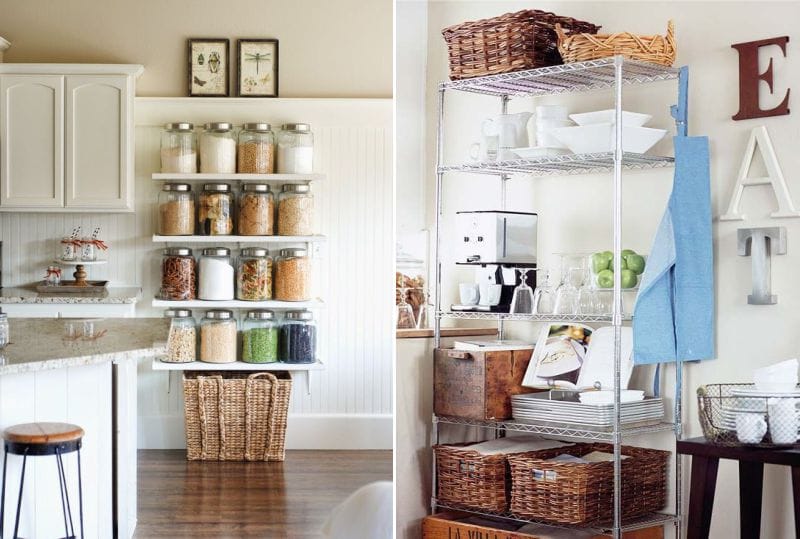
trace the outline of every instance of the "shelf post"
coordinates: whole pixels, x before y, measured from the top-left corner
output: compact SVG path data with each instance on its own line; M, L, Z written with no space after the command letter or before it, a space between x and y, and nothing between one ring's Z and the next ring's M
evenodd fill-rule
M614 271L614 279L612 321L614 330L614 416L613 455L614 459L613 522L613 539L621 539L622 514L621 499L622 480L621 475L621 408L620 404L621 386L621 354L622 318L621 271ZM623 154L622 147L622 96L623 74L623 56L617 54L614 58L614 74L615 123L614 134L615 141L614 154L613 204L613 259L615 268L621 268L621 210L622 186L621 182Z
M441 344L441 299L442 295L441 286L442 282L441 251L441 235L443 200L442 192L443 174L440 169L443 161L444 109L445 88L439 87L438 104L437 140L436 159L436 178L435 201L435 244L434 249L435 271L435 311L434 334L434 348L439 348Z

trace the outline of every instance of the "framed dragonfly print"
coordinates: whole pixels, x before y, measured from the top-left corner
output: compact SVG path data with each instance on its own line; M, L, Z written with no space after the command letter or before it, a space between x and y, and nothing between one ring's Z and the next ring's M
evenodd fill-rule
M239 39L238 44L238 51L237 62L238 66L237 91L238 96L245 97L278 97L278 39Z
M229 39L197 39L193 38L188 40L189 56L189 96L224 97L229 96Z

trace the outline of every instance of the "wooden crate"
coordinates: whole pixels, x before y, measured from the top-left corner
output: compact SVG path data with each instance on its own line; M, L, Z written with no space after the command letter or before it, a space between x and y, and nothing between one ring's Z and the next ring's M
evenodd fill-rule
M462 351L450 349L436 349L434 360L434 414L441 416L450 416L481 420L498 420L512 418L511 395L532 392L536 390L521 387L521 383L532 356L532 349L508 351Z

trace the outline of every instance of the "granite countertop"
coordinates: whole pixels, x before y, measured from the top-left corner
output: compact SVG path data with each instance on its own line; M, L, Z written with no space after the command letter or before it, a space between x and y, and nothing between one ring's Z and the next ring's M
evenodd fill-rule
M141 297L142 291L140 287L129 286L109 287L101 293L93 292L85 294L79 293L38 293L34 287L23 286L21 287L6 287L0 288L0 303L15 304L127 304L136 303Z
M166 341L169 329L169 320L162 318L48 319L40 318L10 318L10 343L0 351L0 375L85 365L155 356L164 352L163 345L155 345Z

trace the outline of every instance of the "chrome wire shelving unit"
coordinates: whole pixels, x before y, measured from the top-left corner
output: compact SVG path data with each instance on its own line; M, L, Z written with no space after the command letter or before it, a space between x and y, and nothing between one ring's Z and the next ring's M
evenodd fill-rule
M660 524L673 524L680 537L682 514L681 460L675 452L675 514L658 513L623 522L621 500L621 448L623 438L672 431L678 440L682 431L682 363L676 362L676 389L674 403L674 421L642 426L628 426L621 423L621 327L631 319L623 313L621 273L615 271L612 314L585 316L524 315L486 312L453 312L444 310L442 304L442 221L444 177L451 173L471 173L493 175L499 177L503 210L506 202L506 183L512 175L545 176L610 173L613 177L613 265L620 268L622 245L622 172L674 166L674 158L622 152L622 95L624 86L665 81L678 81L677 104L670 107L678 136L687 136L688 67L674 68L625 59L620 55L611 58L441 83L438 89L438 114L436 175L435 308L434 342L437 349L441 346L442 319L496 321L501 339L505 321L538 322L580 322L612 325L614 330L614 424L610 431L597 431L555 424L525 423L518 421L485 421L448 417L433 417L433 444L439 444L439 425L448 424L487 429L499 437L510 431L533 433L560 439L609 442L614 448L614 502L613 521L599 526L583 527L621 539L623 532ZM460 164L443 163L445 110L445 97L448 92L456 91L499 97L501 113L507 113L509 99L583 92L608 88L613 91L615 112L614 151L605 153L560 155L543 158ZM437 501L436 464L433 458L432 510L450 509L526 522L537 522L506 513L493 513L445 504Z

